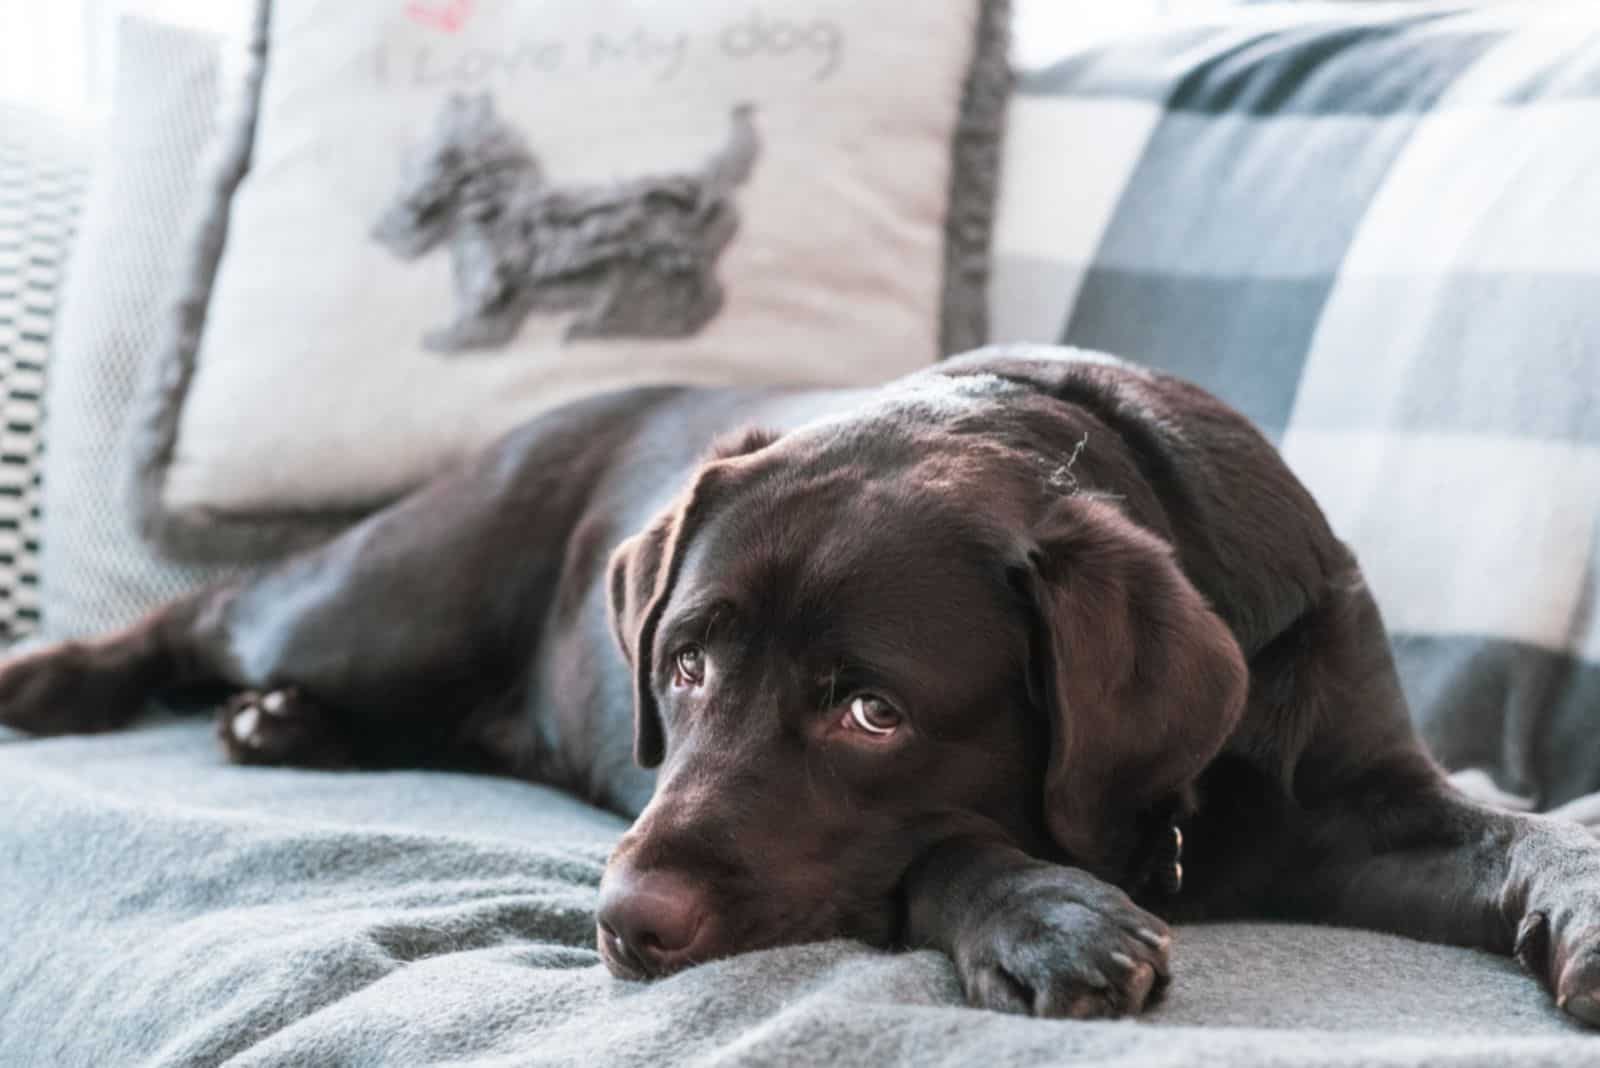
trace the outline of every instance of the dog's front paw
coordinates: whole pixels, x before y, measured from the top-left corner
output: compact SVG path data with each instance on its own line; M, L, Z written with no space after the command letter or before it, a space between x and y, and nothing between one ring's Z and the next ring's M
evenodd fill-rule
M332 730L325 711L297 688L290 687L262 692L246 691L236 695L224 704L218 715L217 730L225 751L234 763L253 765L295 765L311 767L336 767L346 762L346 754Z
M1566 892L1527 913L1518 929L1514 950L1517 960L1551 991L1559 1008L1591 1027L1600 1027L1600 881L1579 881L1566 887Z
M1075 869L1042 865L1039 869L1017 876L1017 884L961 943L955 961L969 1002L979 1007L1038 1016L1080 1018L1115 1017L1138 1013L1158 998L1168 981L1170 933L1165 923L1136 905L1119 890Z

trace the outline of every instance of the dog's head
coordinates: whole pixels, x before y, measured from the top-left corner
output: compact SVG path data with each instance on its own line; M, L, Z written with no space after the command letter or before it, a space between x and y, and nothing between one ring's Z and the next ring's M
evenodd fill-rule
M703 960L768 945L845 935L883 946L897 939L902 876L923 852L952 835L984 833L1112 875L1142 809L1185 788L1215 754L1240 714L1246 677L1240 648L1179 569L1168 545L1127 518L1117 503L1064 489L1044 441L1025 425L986 428L986 406L975 402L969 415L875 412L780 437L753 432L716 450L678 501L615 552L609 578L615 632L636 676L636 760L660 771L655 796L613 855L603 886L599 943L610 968L622 975L663 974Z

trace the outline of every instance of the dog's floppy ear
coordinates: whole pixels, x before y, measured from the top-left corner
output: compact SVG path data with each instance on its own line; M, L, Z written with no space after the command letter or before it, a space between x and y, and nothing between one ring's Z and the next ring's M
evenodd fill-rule
M652 684L654 636L683 557L683 549L706 506L716 479L704 469L683 501L659 515L644 531L627 539L613 552L608 578L613 632L633 671L635 696L634 760L644 768L655 768L663 761L665 745L664 731Z
M1051 744L1044 786L1045 822L1057 843L1082 865L1102 875L1113 875L1137 843L1136 816L1149 806L1183 794L1220 749L1243 713L1249 674L1242 652L1230 631L1180 569L1169 546L1106 502L1080 497L1057 502L1035 535L1030 572L1040 629L1034 654L1040 702L1048 713Z
M713 445L709 462L700 469L691 486L680 500L657 516L645 530L623 541L614 552L609 565L608 582L611 621L614 637L633 670L635 691L635 761L643 767L654 768L663 761L665 746L664 732L652 685L654 634L672 591L688 542L731 472L727 465L716 463L761 449L777 438L775 434L758 430L749 430Z

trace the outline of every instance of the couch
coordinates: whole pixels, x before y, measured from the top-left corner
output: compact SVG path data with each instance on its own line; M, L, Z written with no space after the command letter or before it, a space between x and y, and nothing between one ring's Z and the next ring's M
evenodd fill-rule
M1600 325L1591 295L1600 264L1581 178L1596 153L1572 133L1600 97L1600 20L1586 12L1427 4L1273 5L1158 23L1090 46L1068 40L1019 78L1002 181L991 298L994 339L1060 341L1110 350L1194 378L1230 399L1272 435L1364 559L1390 623L1419 728L1465 786L1499 803L1600 823L1600 423ZM1572 1025L1510 959L1372 933L1248 922L1180 927L1169 995L1137 1022L1038 1021L968 1010L948 962L934 952L886 953L843 941L749 953L646 985L611 979L592 945L595 887L622 821L541 786L447 772L334 772L232 767L221 761L205 707L161 707L126 734L40 741L0 729L0 1065L852 1064L1600 1065L1600 1037ZM97 546L114 545L115 504L83 474L119 440L103 399L132 373L127 365L78 363L53 383L43 466L44 634L69 637L103 611L207 576L151 564L138 591L95 570L96 550L54 559L61 609L51 633L52 515L102 524ZM74 286L161 272L160 232L138 249L77 247ZM67 367L87 328L59 322L50 367ZM169 70L175 94L202 92L215 70ZM122 336L120 360L136 361L141 338ZM174 144L205 139L175 127Z

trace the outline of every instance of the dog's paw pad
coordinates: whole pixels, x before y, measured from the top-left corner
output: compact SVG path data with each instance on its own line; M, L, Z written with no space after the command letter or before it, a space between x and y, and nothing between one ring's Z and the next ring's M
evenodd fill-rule
M286 688L262 692L248 691L236 695L224 704L219 714L218 731L225 750L234 762L244 764L293 764L316 765L336 763L325 718L315 704L296 688Z

